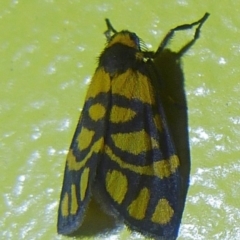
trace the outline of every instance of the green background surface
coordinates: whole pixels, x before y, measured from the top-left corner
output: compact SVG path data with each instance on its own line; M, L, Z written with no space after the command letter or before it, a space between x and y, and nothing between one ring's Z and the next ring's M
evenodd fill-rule
M0 176L0 239L67 239L56 234L56 217L66 155L74 132L89 81L97 65L97 57L104 47L105 41L103 33L106 29L104 18L108 17L117 30L128 29L137 33L151 50L155 50L168 30L180 24L196 21L207 11L212 14L202 28L201 37L182 60L185 77L185 84L188 101L190 142L192 167L191 172L191 181L178 239L190 240L213 239L240 239L240 181L240 159L239 148L240 120L239 99L240 83L239 78L240 30L239 1L210 1L204 0L152 1L101 1L71 0L64 1L44 0L22 1L24 0L0 1L0 112L1 116L0 139L0 157L1 161ZM137 234L131 234L125 227L113 231L110 239L145 239ZM179 46L192 37L192 33L176 36L173 46ZM105 239L98 236L94 236L89 239Z

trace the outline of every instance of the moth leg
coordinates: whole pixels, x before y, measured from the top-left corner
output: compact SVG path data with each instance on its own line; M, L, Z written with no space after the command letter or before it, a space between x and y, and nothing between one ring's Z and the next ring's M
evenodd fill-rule
M196 29L194 37L192 41L191 41L182 48L179 52L179 54L183 55L195 42L199 37L200 35L200 30L204 22L206 21L210 14L209 13L205 13L205 15L199 20L190 24L184 24L176 27L170 30L165 37L161 43L159 47L155 53L155 57L164 50L164 49L168 44L170 40L173 36L176 31L180 31L190 29L194 26L199 24L199 25Z

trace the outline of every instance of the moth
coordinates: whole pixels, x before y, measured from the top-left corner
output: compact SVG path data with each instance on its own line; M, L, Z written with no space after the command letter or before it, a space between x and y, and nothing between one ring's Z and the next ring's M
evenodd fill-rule
M92 78L81 114L67 157L58 213L58 233L65 235L71 234L80 227L84 219L85 213L92 195L108 210L124 220L125 224L131 229L153 238L170 239L176 239L181 220L181 216L178 205L181 183L179 169L181 162L175 148L157 89L160 78L152 73L154 59L162 52L175 32L188 29L197 26L192 44L199 38L201 27L210 14L206 13L201 19L190 24L184 24L170 30L160 45L156 52L145 51L141 40L135 33L125 30L117 32L106 18L106 22L108 29L105 33L107 40L107 44L100 56L98 66Z

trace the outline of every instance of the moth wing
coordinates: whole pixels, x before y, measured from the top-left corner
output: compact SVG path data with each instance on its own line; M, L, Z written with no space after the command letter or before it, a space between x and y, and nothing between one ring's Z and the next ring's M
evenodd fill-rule
M137 71L128 70L116 78L112 78L112 89L111 102L108 126L105 142L103 159L99 164L97 175L97 187L106 206L112 206L109 210L122 217L131 228L143 233L155 236L163 236L169 239L173 239L177 234L180 221L178 217L178 200L180 177L178 171L179 162L167 125L165 116L160 101L156 95L151 80L144 74Z
M106 113L108 108L110 83L109 75L105 73L103 69L99 68L96 71L90 84L83 109L68 153L66 163L58 213L58 225L57 223L58 233L66 235L70 234L79 228L82 223L90 198L93 184L95 178L97 166L102 156L102 151L104 144L104 134L106 130Z

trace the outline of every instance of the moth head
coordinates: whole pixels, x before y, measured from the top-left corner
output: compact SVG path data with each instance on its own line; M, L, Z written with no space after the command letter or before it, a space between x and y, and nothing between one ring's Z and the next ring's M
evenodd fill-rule
M120 44L133 48L140 51L140 40L136 34L128 31L126 30L116 33L108 40L107 47L110 47L117 43Z
M107 47L110 47L115 44L118 43L122 44L126 46L131 47L137 50L141 51L141 47L140 47L142 42L140 38L134 33L127 30L124 30L119 32L114 29L109 20L110 19L104 19L106 20L107 28L108 28L106 32L104 33L107 39Z

